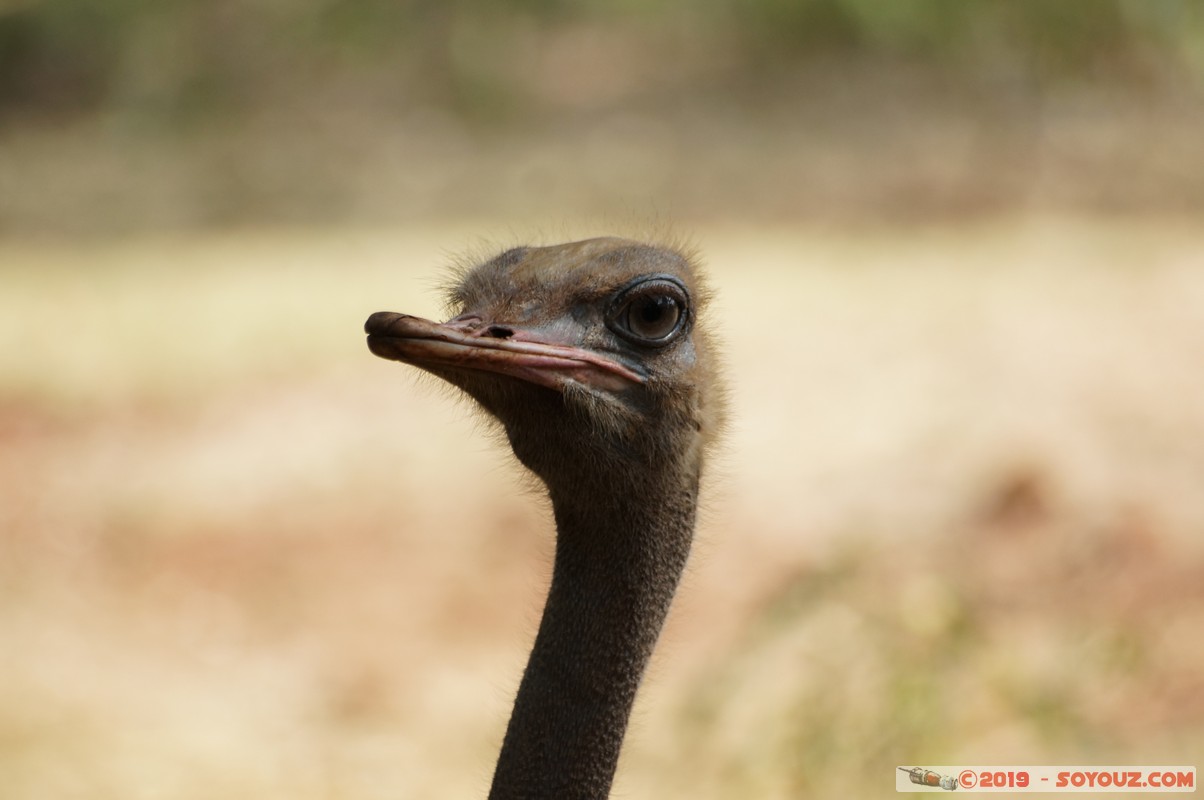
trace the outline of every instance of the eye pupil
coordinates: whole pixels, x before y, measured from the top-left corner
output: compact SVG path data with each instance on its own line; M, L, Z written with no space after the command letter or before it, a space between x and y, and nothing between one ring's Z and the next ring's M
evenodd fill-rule
M654 323L661 319L670 309L676 303L671 298L662 296L660 297L650 298L641 303L640 315L643 321L649 323Z
M660 294L646 296L635 300L630 308L628 319L628 326L631 332L640 338L652 341L664 339L676 330L681 314L681 307L679 301L670 295Z

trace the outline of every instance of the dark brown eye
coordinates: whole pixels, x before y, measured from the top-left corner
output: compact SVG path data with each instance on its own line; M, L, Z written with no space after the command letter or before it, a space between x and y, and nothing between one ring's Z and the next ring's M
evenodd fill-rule
M616 311L611 318L611 327L618 333L638 343L656 345L667 344L682 329L686 316L687 302L685 292L676 282L665 279L652 279L630 288L616 299Z

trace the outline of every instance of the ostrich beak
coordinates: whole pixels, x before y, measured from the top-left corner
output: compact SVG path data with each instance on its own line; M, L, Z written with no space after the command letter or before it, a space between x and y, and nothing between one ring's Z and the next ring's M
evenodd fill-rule
M543 340L537 331L505 328L504 338L494 333L495 327L480 325L478 320L455 320L439 323L408 315L391 312L378 312L371 315L365 324L368 348L377 356L410 364L421 368L444 367L489 372L512 377L561 392L572 381L602 391L617 391L646 382L646 377L628 366L594 352L577 347Z

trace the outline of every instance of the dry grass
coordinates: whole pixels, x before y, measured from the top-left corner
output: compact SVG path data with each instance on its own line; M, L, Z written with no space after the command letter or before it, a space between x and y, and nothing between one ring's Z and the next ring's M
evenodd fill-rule
M896 763L1192 763L1204 747L1204 552L1204 402L1204 240L1197 232L1150 224L1019 219L966 229L837 233L727 229L700 237L720 293L736 416L691 570L639 703L615 793L622 797L787 798L807 791L869 797L890 793ZM437 315L430 279L446 248L475 243L462 229L141 240L104 245L1 244L0 354L0 747L6 798L388 798L483 796L549 569L550 529L543 506L462 408L399 367L369 357L357 332L364 316L380 307Z

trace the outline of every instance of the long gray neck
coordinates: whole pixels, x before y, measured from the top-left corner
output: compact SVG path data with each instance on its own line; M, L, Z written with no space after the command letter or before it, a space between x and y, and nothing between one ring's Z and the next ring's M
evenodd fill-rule
M629 486L600 498L596 492L551 490L558 534L552 581L540 627L517 696L493 780L490 800L604 798L608 795L636 691L663 624L689 552L697 507L697 470L665 486Z

